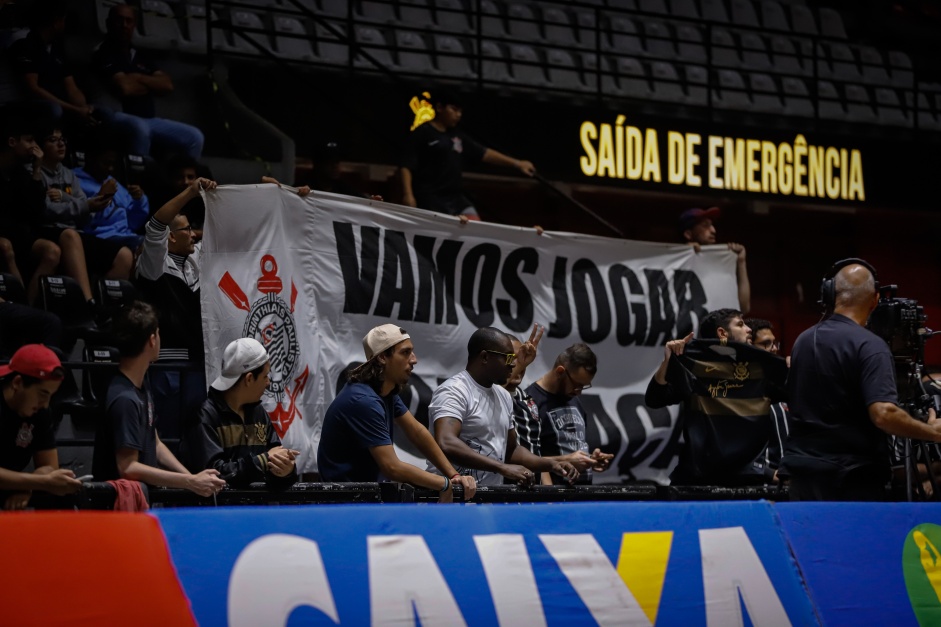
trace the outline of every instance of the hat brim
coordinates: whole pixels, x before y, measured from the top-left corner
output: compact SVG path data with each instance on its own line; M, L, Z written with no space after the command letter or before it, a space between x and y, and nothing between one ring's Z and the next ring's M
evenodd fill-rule
M13 371L12 367L8 364L0 365L0 378L5 377L12 373Z
M230 377L220 376L215 379L211 385L212 388L218 391L226 391L236 384L241 375L236 375L238 376Z

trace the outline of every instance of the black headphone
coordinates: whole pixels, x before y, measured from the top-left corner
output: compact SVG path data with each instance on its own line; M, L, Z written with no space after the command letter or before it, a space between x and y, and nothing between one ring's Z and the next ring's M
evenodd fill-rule
M877 273L874 267L863 259L857 258L848 258L836 262L826 274L822 280L820 288L820 299L818 302L824 309L826 313L831 313L835 307L836 295L835 282L834 278L839 271L847 266L856 264L861 265L872 273L874 280L877 294L879 290L879 285Z

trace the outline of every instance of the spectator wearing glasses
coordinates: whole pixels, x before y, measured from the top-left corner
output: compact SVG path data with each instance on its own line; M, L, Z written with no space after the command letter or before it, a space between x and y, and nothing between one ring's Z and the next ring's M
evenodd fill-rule
M428 410L430 427L440 447L461 474L474 476L480 485L490 486L503 484L505 480L523 486L530 486L537 480L537 473L550 472L572 483L580 474L572 464L559 458L538 457L519 444L513 416L513 401L509 392L503 387L513 372L517 356L514 352L510 337L496 328L486 327L474 332L468 343L468 357L466 369L442 383L434 392ZM429 463L429 472L436 472Z
M579 398L583 391L592 387L592 382L597 372L597 357L586 344L578 343L565 349L556 359L552 368L526 390L537 406L540 426L540 448L544 455L557 456L571 463L581 472L579 483L591 484L593 471L601 472L607 470L613 457L596 448L589 456L586 434L586 412ZM560 483L555 477L551 477L553 482Z
M79 230L96 214L109 206L116 190L116 182L110 178L102 184L95 195L87 197L72 170L63 165L67 152L67 142L60 125L53 125L45 135L42 146L43 155L40 173L46 190L45 213L39 234L42 238L58 243L61 250L60 271L75 279L79 284L87 301L93 300L89 277L89 273L113 279L129 280L133 261L133 251L119 243L101 239Z
M784 444L790 431L788 406L786 402L771 403L770 416L775 430L764 452L765 472L766 477L769 481L778 482L778 470L783 452ZM752 318L745 320L745 324L752 330L754 346L779 356L780 343L775 336L771 322L763 319Z

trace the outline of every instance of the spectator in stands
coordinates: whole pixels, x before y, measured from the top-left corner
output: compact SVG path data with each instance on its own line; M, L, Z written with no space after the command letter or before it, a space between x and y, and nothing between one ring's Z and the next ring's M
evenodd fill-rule
M14 43L10 48L10 53L15 69L22 79L30 96L43 106L52 117L59 118L64 114L84 124L96 124L95 111L75 82L72 70L68 64L62 46L62 39L65 33L67 6L66 0L33 0L29 9L30 31L26 37Z
M526 392L534 401L538 409L538 418L541 424L540 435L540 448L543 455L559 457L573 464L581 473L579 483L591 484L593 471L602 472L608 469L613 456L596 448L589 456L586 432L587 413L581 403L579 397L583 390L590 388L597 369L597 357L586 344L578 343L567 348L558 355L552 368L539 379L528 387Z
M717 206L705 210L696 208L684 211L679 217L679 228L683 241L694 248L698 254L702 245L711 245L717 243L714 222L720 215L720 210ZM743 244L731 242L727 244L729 250L737 255L736 276L740 309L744 315L750 310L750 304L751 295L746 260L746 250Z
M774 426L774 432L764 453L765 472L766 478L770 481L778 482L778 470L783 452L785 442L789 433L789 413L788 406L785 402L771 403L770 414L771 421ZM752 331L753 337L752 344L757 347L777 355L779 354L780 344L774 334L773 327L770 321L762 319L751 318L744 321Z
M113 175L120 156L113 137L100 135L87 147L85 166L73 170L86 196L95 196L110 181L114 181L115 191L110 204L105 209L94 214L83 228L85 233L126 246L135 251L144 238L138 233L144 226L149 216L150 210L148 199L142 188L135 184L130 184L126 187L116 180Z
M113 322L113 335L121 356L118 372L109 385L103 418L96 437L93 468L95 478L100 481L123 478L142 482L156 486L187 489L201 496L210 496L220 491L225 484L217 469L207 469L194 475L187 470L160 439L157 429L158 421L146 374L151 363L157 359L160 351L160 334L157 316L152 306L136 300L119 311Z
M181 192L158 210L146 225L146 235L137 264L137 283L145 300L159 306L161 328L165 330L160 358L164 360L187 360L201 364L204 354L200 300L200 243L196 242L188 217L180 212L191 202L200 198L200 189L212 190L216 187L215 181L200 178L193 181ZM184 421L190 419L190 413L200 407L205 399L206 382L203 368L199 367L179 373L166 370L153 373L152 381L155 400L162 415L171 415ZM179 426L175 423L168 426L171 433Z
M476 490L475 478L461 476L451 465L427 429L418 422L400 399L399 394L410 377L417 360L409 334L396 324L384 324L371 329L363 339L366 362L349 372L348 381L326 411L318 452L318 468L325 481L372 482L384 478L440 491L439 502L450 502L453 496L452 485L462 485L465 498L471 498ZM399 460L393 447L393 423L430 463L428 472ZM444 477L432 474L432 468Z
M194 159L200 158L204 141L203 133L193 126L176 121L157 117L154 98L171 93L174 89L172 78L160 69L149 54L131 46L136 27L135 10L126 4L118 4L111 7L107 19L107 36L95 51L92 63L103 82L109 84L121 101L123 111L108 112L106 119L121 135L129 138L130 144L127 148L132 155L150 156L152 144L165 148L172 152L182 152Z
M436 117L416 128L410 135L401 169L401 177L403 188L403 204L457 216L463 216L462 221L481 219L472 202L462 192L462 173L464 165L481 162L518 170L528 176L533 176L537 170L530 161L514 159L491 148L483 147L455 128L462 118L462 105L455 95L439 90L432 98Z
M721 309L709 313L700 324L699 339L693 340L693 334L667 342L664 349L665 358L648 385L644 404L654 409L682 403L677 425L682 431L678 465L671 475L671 483L678 485L762 485L766 480L763 455L774 430L769 417L771 403L782 399L787 370L783 359L751 346L751 331L736 309Z
M550 472L572 482L580 475L572 464L557 458L538 457L518 444L513 414L513 399L502 386L512 374L516 358L510 338L498 329L487 327L476 330L468 342L468 359L466 369L442 383L434 392L428 410L432 431L440 447L461 473L474 476L479 484L489 486L502 484L504 478L522 486L531 486L536 478L535 473Z
M60 469L56 447L54 422L48 407L51 398L58 389L65 375L59 359L53 351L42 345L33 344L24 346L17 351L7 365L0 366L0 481L0 496L4 509L24 509L28 503L33 489L60 495L73 493L83 487L70 469ZM33 473L23 471L31 461L35 467Z
M112 279L128 280L133 266L133 253L129 248L113 241L101 239L80 230L92 217L109 206L118 186L113 178L107 179L92 197L87 197L72 170L63 165L67 152L67 143L60 124L56 124L49 128L44 140L42 165L39 170L46 190L45 210L39 234L43 239L58 243L61 250L59 271L77 280L87 301L94 304L93 295L90 284L89 273Z
M508 335L511 341L513 351L517 356L513 370L503 387L510 393L513 401L513 417L517 431L518 443L537 456L541 456L540 440L541 428L538 412L538 408L530 395L521 388L522 381L528 367L534 360L537 354L538 345L546 328L535 323L529 339L526 343L512 335Z
M40 224L45 210L45 189L41 179L40 169L43 157L42 149L36 143L32 130L26 120L7 108L3 113L3 140L0 144L0 197L3 201L0 205L0 232L10 242L13 254L9 257L9 249L5 250L8 267L16 268L21 277L32 276L26 284L28 301L34 303L39 291L39 277L43 274L52 274L59 265L61 251L54 242L36 238L36 231ZM34 167L31 174L25 167L30 164Z
M252 338L241 338L229 343L224 352L221 374L212 384L208 397L199 411L197 423L184 433L181 443L181 454L191 471L197 472L207 468L215 468L229 485L240 487L255 482L265 482L269 488L288 488L298 480L295 459L300 452L283 447L266 411L260 401L269 381L270 364L267 352L260 342Z

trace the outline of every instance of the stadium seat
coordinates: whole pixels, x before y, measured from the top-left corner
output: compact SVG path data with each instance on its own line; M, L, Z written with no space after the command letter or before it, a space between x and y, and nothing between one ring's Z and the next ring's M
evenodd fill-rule
M938 115L937 109L933 109L927 94L923 93L918 93L918 104L917 119L919 128L927 130L941 130L941 116Z
M905 53L897 51L888 51L888 57L891 75L892 85L896 87L911 88L914 83L914 76L912 70L912 64L910 58Z
M550 85L554 88L572 90L582 92L586 90L587 86L583 81L574 59L569 51L557 49L548 49L547 54L547 66Z
M317 57L320 62L329 64L346 66L350 59L350 46L345 42L346 30L344 25L334 22L328 22L330 28L318 22L315 26ZM339 36L332 31L340 32Z
M841 15L837 11L825 7L821 7L818 12L820 20L820 28L822 36L838 39L847 39L847 35L845 31Z
M671 12L675 17L688 18L688 19L697 20L699 19L699 12L694 0L670 0Z
M669 15L670 13L665 0L639 0L639 9L643 12Z
M761 5L761 19L764 29L768 30L789 31L790 29L783 7L779 3L772 0L764 0Z
M473 32L476 28L476 23L472 24L471 17L468 12L467 8L462 0L437 0L435 4L435 25L440 30L451 32L464 34Z
M375 27L355 25L355 34L359 49L353 61L354 66L368 70L389 69L394 68L396 65L389 47L389 42L384 32Z
M802 63L791 39L781 36L771 36L771 42L773 66L776 71L786 74L791 74L808 76L812 75L813 71L809 63Z
M891 81L882 56L880 52L874 48L867 46L861 46L859 49L863 82L871 85L890 86Z
M64 334L64 346L72 346L76 339L83 339L87 342L100 341L108 336L102 332L94 324L94 313L87 302L79 284L73 279L67 276L45 276L40 278L40 300L43 309L58 316L63 324Z
M758 19L753 6L751 0L730 0L730 10L732 22L739 25L754 28L759 28L760 26Z
M770 75L762 73L752 73L750 77L751 96L754 110L760 112L777 114L783 112L784 108L777 86L774 80Z
M698 26L684 24L677 27L677 55L679 59L692 62L701 63L705 62L706 58L706 51L703 40L703 36Z
M581 67L581 80L589 91L595 94L599 88L598 54L587 52L580 53ZM603 59L604 66L607 70L606 60Z
M161 0L140 0L140 31L135 40L135 44L142 48L163 49L173 49L179 46L182 36L176 16L173 9L168 3Z
M608 6L616 10L630 12L635 12L639 9L635 0L608 0Z
M705 106L708 104L708 72L704 66L694 65L686 65L685 72L687 92L687 102L692 105Z
M548 81L544 69L544 64L536 49L532 46L520 44L512 44L510 48L510 72L514 80L522 85L539 87L548 86Z
M506 37L508 34L504 15L496 3L491 0L479 0L480 20L480 27L481 35L485 37Z
M112 378L117 370L116 366L120 358L119 350L111 346L95 345L86 345L83 350L83 361L94 364L115 364L115 369L108 369L99 367L83 368L82 385L84 391L83 396L89 405L103 407L106 397L108 387Z
M123 280L100 278L95 285L95 294L100 318L111 320L121 306L139 297L139 293L135 286L129 281Z
M818 33L816 23L810 9L806 6L794 4L790 6L791 14L791 23L793 27L793 31L797 33L809 35L815 35Z
M738 110L746 110L752 108L752 103L747 92L743 77L738 71L721 68L718 72L718 90L713 89L713 103L716 108Z
M784 96L784 113L789 116L808 117L814 117L815 113L812 101L810 100L809 93L805 84L800 78L792 77L784 77L782 80L782 89Z
M309 5L316 4L316 7L311 7L315 13L322 15L338 18L346 19L349 15L350 6L349 4L350 0L301 0L302 4Z
M687 98L681 81L678 73L674 65L666 61L653 61L651 65L651 69L653 92L653 98L662 101L680 104L685 103Z
M281 57L293 60L310 61L316 60L314 51L305 28L301 21L294 17L285 15L274 15L275 42L276 50Z
M596 18L596 13L592 11L579 10L575 13L577 25L578 40L580 46L594 50L598 48L600 43L597 39L602 38L601 30L598 26L598 22Z
M468 50L459 38L449 35L436 35L435 40L436 59L439 72L444 75L456 78L476 78L476 73L473 68Z
M513 37L524 42L539 43L543 42L543 37L540 31L536 7L524 4L514 3L507 6L507 21L509 28L509 34Z
M639 99L648 99L652 94L644 67L638 59L627 57L618 57L616 61L614 79L604 91L610 91L618 95Z
M14 302L22 304L28 304L25 289L22 283L13 275L5 272L0 274L0 297L5 301Z
M430 51L423 35L410 31L397 30L396 35L397 55L399 65L403 71L416 73L429 74L437 73Z
M858 122L871 123L876 122L878 118L872 107L868 92L864 86L851 84L844 86L844 91L846 98L847 120Z
M381 26L389 24L394 24L400 21L396 11L396 5L387 1L354 0L353 8L354 16L357 22L362 22ZM323 4L328 4L330 0L326 0Z
M836 87L832 82L822 80L817 82L818 88L818 96L819 116L821 119L842 120L846 119L846 113L841 103L840 97Z
M481 43L482 69L482 77L486 80L503 83L513 82L506 59L509 57L502 45L496 42L484 39Z
M653 57L657 59L672 60L677 56L677 51L672 36L668 27L665 23L646 18L642 23L644 28L646 41L645 48L649 56Z
M574 47L580 45L572 25L572 19L571 15L562 9L557 7L548 7L543 10L542 15L546 40L555 45L566 47Z
M723 23L729 23L729 18L723 0L701 0L702 18L707 21Z
M848 45L838 43L834 43L829 46L830 57L832 61L833 76L836 80L851 82L862 82L862 75L852 51Z
M205 4L196 0L188 0L183 8L183 13L185 25L185 35L179 46L182 51L202 55L207 53L207 34L208 22ZM218 27L212 27L213 45L218 49L225 49L226 46L230 46L227 36L223 29ZM219 15L214 9L211 15L211 21L215 22L219 21Z
M755 33L746 32L741 35L743 67L753 70L768 71L772 69L772 63L765 43L761 36Z
M738 68L742 66L742 62L732 35L729 31L719 28L712 28L711 59L714 66L725 68Z
M891 89L882 87L874 89L875 95L877 114L880 125L897 126L910 128L913 124L913 119L910 113L902 110L901 104L895 91Z
M273 54L272 42L266 33L271 32L266 27L261 15L251 11L239 9L232 11L230 15L231 25L231 40L221 46L221 49L242 54L258 56L263 55L265 51ZM248 32L250 31L263 31L261 32Z
M644 54L644 50L636 27L634 23L630 18L624 17L614 17L610 20L609 27L609 36L611 44L611 48L618 53L636 56L640 56Z
M406 0L403 2L399 2L399 11L400 19L402 24L413 28L430 28L436 25L432 14L432 10L428 0Z

